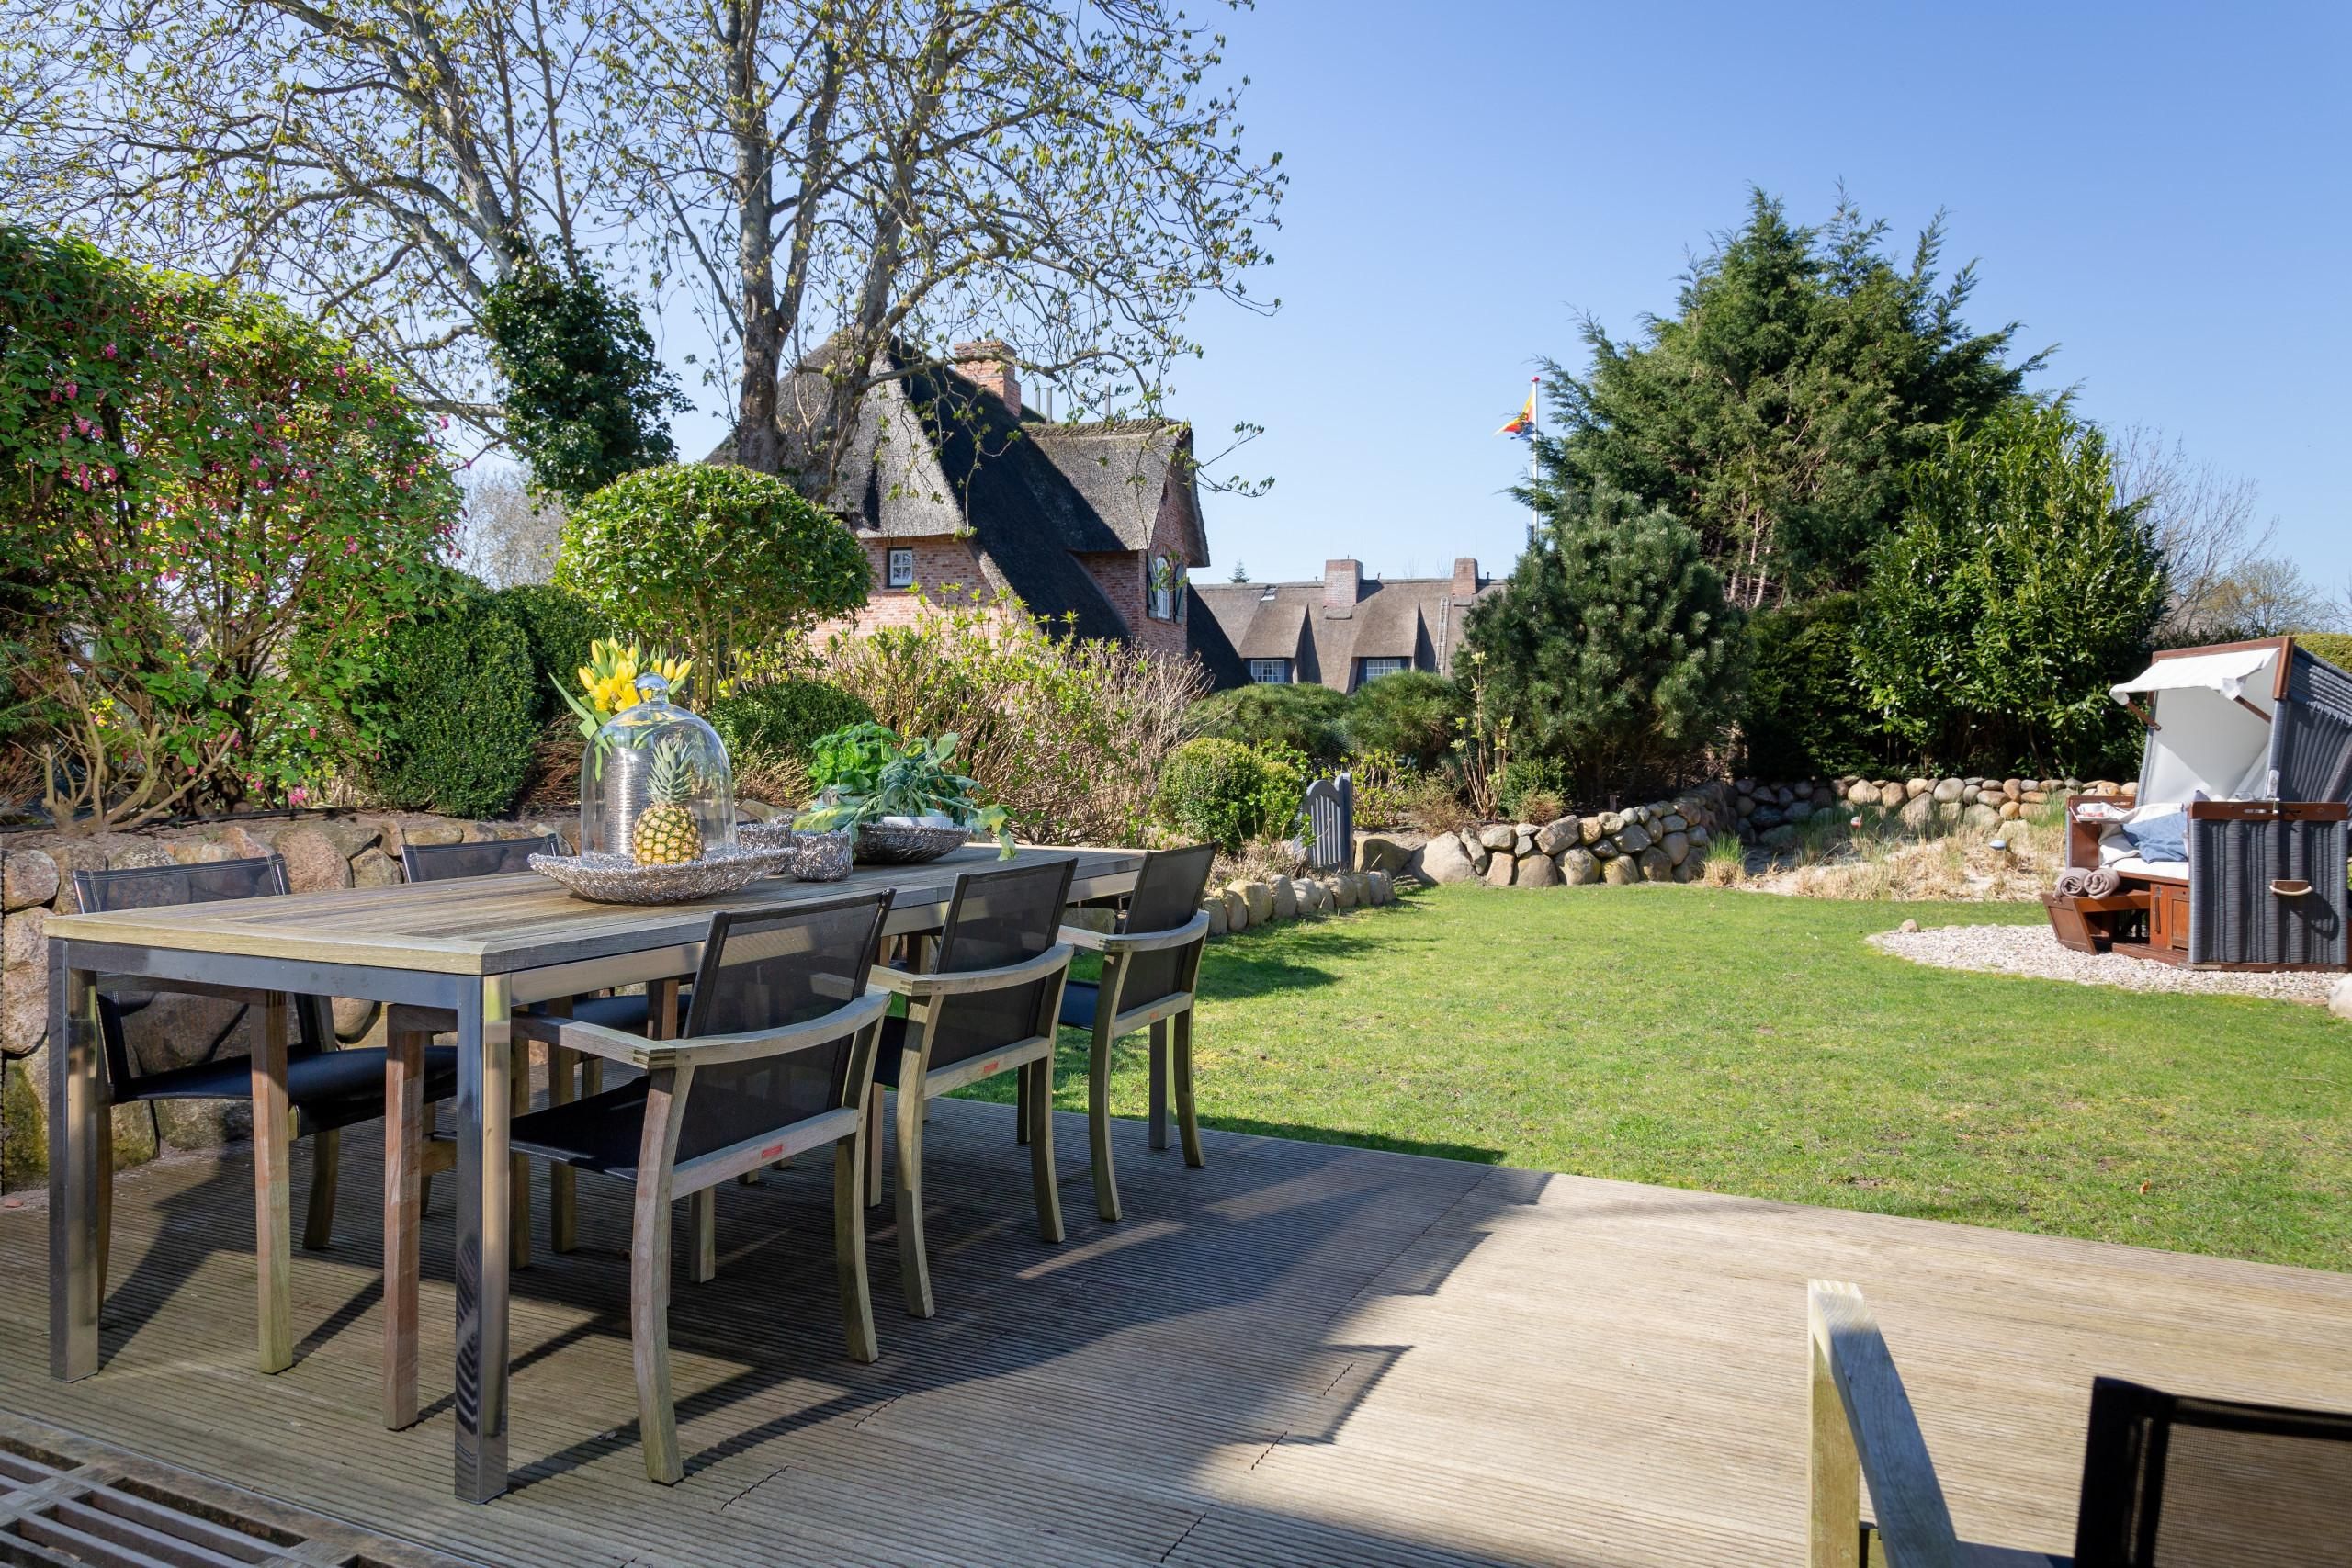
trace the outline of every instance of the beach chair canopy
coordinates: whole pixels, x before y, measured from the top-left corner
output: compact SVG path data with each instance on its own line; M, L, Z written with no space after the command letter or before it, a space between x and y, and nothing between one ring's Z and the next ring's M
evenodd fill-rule
M2256 643L2172 650L2160 654L2142 674L2110 688L2110 695L2150 724L2138 795L2143 802L2179 803L2194 799L2335 801L2352 798L2352 677L2283 637Z

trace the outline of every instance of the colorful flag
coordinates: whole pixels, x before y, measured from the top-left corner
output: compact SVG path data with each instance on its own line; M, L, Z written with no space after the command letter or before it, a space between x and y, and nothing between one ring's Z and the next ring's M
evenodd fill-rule
M1537 387L1540 383L1540 378L1532 378L1531 389L1521 411L1495 434L1532 438L1535 431L1537 416L1536 407Z

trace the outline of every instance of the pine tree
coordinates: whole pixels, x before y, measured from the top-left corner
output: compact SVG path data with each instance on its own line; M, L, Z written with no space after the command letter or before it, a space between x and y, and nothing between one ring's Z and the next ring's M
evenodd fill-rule
M1940 447L1946 425L1982 419L2015 395L2044 357L2007 360L2017 324L1972 334L1960 318L1975 281L1972 265L1939 288L1941 220L1921 234L1906 269L1883 253L1885 224L1868 220L1844 197L1820 229L1791 225L1779 200L1753 191L1747 220L1685 277L1673 317L1650 320L1640 342L1618 343L1590 319L1583 330L1592 366L1581 378L1553 366L1549 389L1559 434L1539 439L1540 491L1584 491L1603 484L1671 511L1696 530L1734 604L1748 609L1830 588L1858 586L1861 553L1895 526L1904 506L1905 467Z
M1678 782L1726 732L1736 712L1745 653L1741 614L1725 604L1721 577L1704 558L1698 535L1663 508L1646 507L1621 491L1603 486L1588 491L1551 490L1538 498L1545 525L1499 594L1477 605L1465 623L1465 642L1486 687L1487 708L1509 723L1511 756L1556 758L1583 802Z

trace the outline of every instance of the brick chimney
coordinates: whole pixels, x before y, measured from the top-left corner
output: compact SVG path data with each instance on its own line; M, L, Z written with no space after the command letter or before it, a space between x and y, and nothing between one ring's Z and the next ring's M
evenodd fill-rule
M953 353L958 373L998 398L1015 419L1021 416L1023 410L1016 360L1009 345L1000 339L991 338L954 344Z
M1457 558L1453 564L1452 596L1457 600L1465 600L1475 597L1478 591L1479 578L1476 559L1470 558Z
M1326 611L1352 609L1360 598L1361 563L1353 558L1327 559L1324 574L1325 588L1323 604Z

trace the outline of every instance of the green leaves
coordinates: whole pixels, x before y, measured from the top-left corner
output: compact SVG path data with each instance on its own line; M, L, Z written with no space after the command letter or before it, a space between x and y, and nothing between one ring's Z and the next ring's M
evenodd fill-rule
M55 714L64 763L54 810L95 812L98 826L266 797L323 780L377 744L382 715L366 695L379 626L415 604L452 526L456 497L424 418L384 372L267 297L116 261L81 243L0 226L0 470L24 601L28 668Z
M796 818L796 826L811 832L860 827L887 817L942 816L996 837L1004 859L1014 854L1014 843L1002 806L979 804L978 783L948 767L961 739L955 734L903 739L883 726L867 722L820 738L813 747L812 776L823 792L819 804Z
M782 479L729 465L667 465L628 474L584 501L567 518L556 584L584 595L621 630L658 644L684 647L702 678L722 694L738 656L865 603L870 574L865 554L843 526L817 510Z
M1903 530L1872 551L1855 637L1858 673L1871 705L1928 759L1949 766L2041 764L2045 771L2096 773L2129 744L2129 723L2105 693L2137 668L2166 601L2166 568L2139 504L2116 505L2106 446L2097 429L2078 422L2064 407L2012 406L1971 436L1951 435L1942 452L1912 471L1913 503Z
M530 255L485 293L480 312L492 344L492 359L507 382L503 401L508 440L530 465L536 486L573 504L625 473L671 460L676 453L667 429L667 416L692 408L660 359L635 305L608 288L594 268L581 264L568 276Z

